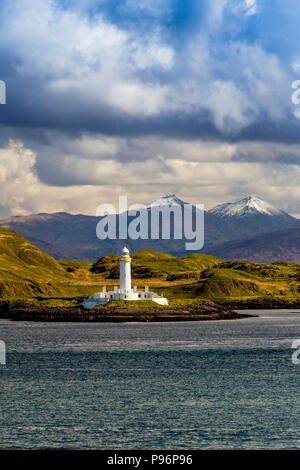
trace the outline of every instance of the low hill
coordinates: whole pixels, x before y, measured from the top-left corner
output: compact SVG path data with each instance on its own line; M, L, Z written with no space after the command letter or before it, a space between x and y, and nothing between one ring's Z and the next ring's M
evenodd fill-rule
M0 228L0 296L39 293L45 293L50 294L54 292L51 286L53 282L57 282L58 279L65 277L65 271L59 263L51 257L26 240L16 232L8 229Z
M98 290L103 281L89 271L92 264L78 261L59 262L33 244L29 242L16 232L9 229L0 228L0 298L5 299L29 298L36 297L55 297L57 296L74 298L81 295L90 295Z
M132 254L132 283L141 288L147 285L158 293L163 292L174 305L184 305L185 301L194 302L208 300L226 304L251 299L282 299L286 301L300 301L300 265L285 263L259 264L242 261L226 262L210 255L192 254L179 259L169 254L146 249ZM30 243L17 233L8 229L0 229L0 298L12 300L17 298L38 299L46 299L48 306L56 307L61 301L63 306L67 305L74 306L75 297L88 296L100 290L104 284L111 288L119 283L119 259L116 255L103 256L95 264L74 260L65 260L57 261L34 245Z
M194 254L188 255L178 259L174 256L166 253L158 252L151 250L142 250L132 254L132 275L133 279L150 279L170 281L176 281L186 279L199 279L201 272L210 267L222 262L223 261L210 255ZM119 279L119 257L110 255L100 258L97 262L92 265L91 271L100 274L106 279Z
M146 284L158 288L163 288L163 294L172 299L204 299L227 303L233 300L274 298L275 299L295 299L300 302L300 265L280 262L271 264L260 264L243 261L231 262L225 262L220 259L209 255L193 254L178 259L171 255L150 250L143 250L132 255L132 270L133 282L140 286ZM103 283L108 283L119 278L119 261L117 256L104 256L91 266L91 270L103 278Z
M212 300L220 302L230 302L234 300L266 298L287 300L292 299L300 301L300 266L296 264L283 263L263 264L259 264L247 262L222 262L203 271L198 281L188 285L180 285L166 289L165 294L178 297L193 298L198 297Z

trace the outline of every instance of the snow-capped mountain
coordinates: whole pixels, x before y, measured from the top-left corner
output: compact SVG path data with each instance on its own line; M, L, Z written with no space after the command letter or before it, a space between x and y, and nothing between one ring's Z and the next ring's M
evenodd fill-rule
M276 207L254 196L249 196L236 202L220 204L209 211L211 213L221 218L226 217L243 217L251 215L251 216L260 214L270 216L278 216L291 217L285 212L276 208Z
M171 195L166 195L159 198L154 201L149 205L147 206L148 208L155 207L160 206L158 207L166 206L171 207L175 205L182 205L186 203L180 199L174 194L169 194Z
M209 214L216 216L218 220L226 223L228 227L232 228L235 234L234 238L231 240L236 240L256 236L274 230L282 230L299 224L299 220L294 218L284 211L277 208L271 204L253 196L249 196L247 197L232 203L220 204L209 211Z

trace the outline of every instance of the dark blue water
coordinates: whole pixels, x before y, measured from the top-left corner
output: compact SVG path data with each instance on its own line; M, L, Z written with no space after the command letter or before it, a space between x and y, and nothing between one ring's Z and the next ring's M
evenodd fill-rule
M49 448L82 449L300 449L300 380L300 366L293 365L291 359L291 342L300 337L300 314L286 311L259 311L260 318L232 321L149 324L81 324L77 323L52 324L0 321L0 339L7 343L7 366L0 366L0 393L1 405L0 428L0 449L40 449Z

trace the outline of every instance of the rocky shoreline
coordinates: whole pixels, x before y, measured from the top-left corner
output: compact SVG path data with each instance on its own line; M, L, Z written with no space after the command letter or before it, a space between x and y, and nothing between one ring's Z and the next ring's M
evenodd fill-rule
M256 315L243 314L236 312L236 310L253 309L257 310L270 309L300 309L300 301L296 300L290 300L269 298L259 298L234 301L221 305L211 301L205 301L198 304L180 306L158 307L111 307L109 306L96 308L92 310L86 310L79 306L68 307L64 306L54 307L23 305L19 303L2 301L0 308L0 318L15 321L58 322L156 322L183 321L231 320L258 316Z
M123 308L119 307L111 308L104 307L95 309L88 311L78 307L20 307L22 306L14 307L0 313L0 318L15 321L57 322L113 322L117 323L126 322L159 322L182 321L232 320L255 316L253 315L242 315L227 307L221 306L212 302L204 302L199 305L190 305L182 307L139 308L135 307L129 308Z

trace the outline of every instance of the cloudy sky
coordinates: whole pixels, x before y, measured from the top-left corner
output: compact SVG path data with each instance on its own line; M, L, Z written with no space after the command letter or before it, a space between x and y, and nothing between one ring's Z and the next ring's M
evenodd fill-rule
M300 79L300 0L13 0L1 0L0 33L0 78L7 84L7 104L0 107L0 216L61 211L95 214L97 205L104 202L116 203L118 195L127 194L130 202L149 202L165 193L175 193L184 200L204 204L209 208L220 202L232 201L250 194L254 194L300 217L300 121L297 117L297 107L291 100L293 80Z

